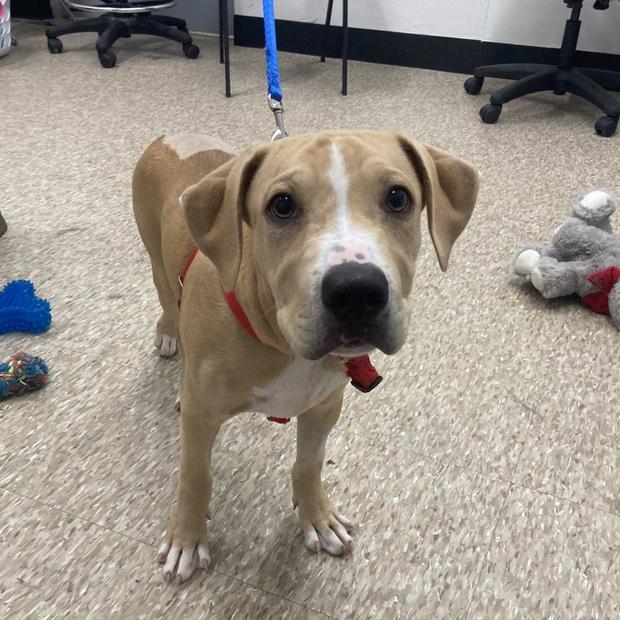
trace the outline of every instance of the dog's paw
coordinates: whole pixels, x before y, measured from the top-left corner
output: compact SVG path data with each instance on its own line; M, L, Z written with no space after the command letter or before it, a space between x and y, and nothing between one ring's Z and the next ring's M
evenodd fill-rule
M324 551L334 556L348 555L353 552L354 545L350 535L355 528L354 524L348 519L335 511L326 495L322 491L320 500L309 507L300 501L298 506L299 512L299 519L303 529L305 546L312 552L317 553Z
M515 260L513 267L515 273L519 275L526 276L531 275L533 269L535 269L541 258L540 253L533 249L527 249L520 253Z
M206 539L206 533L198 536L186 535L172 535L168 532L163 543L158 550L158 562L163 565L162 572L164 579L167 583L175 582L179 584L188 580L193 574L196 568L206 571L210 564L210 557Z
M156 334L154 341L154 345L159 351L160 356L165 357L171 357L175 355L177 351L177 338L169 336L165 334Z

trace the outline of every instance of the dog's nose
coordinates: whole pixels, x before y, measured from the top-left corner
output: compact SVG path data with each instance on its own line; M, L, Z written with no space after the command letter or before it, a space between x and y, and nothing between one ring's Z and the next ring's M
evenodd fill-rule
M360 323L375 318L387 305L389 293L388 282L382 270L370 263L347 262L331 267L323 277L321 294L324 306L342 323Z

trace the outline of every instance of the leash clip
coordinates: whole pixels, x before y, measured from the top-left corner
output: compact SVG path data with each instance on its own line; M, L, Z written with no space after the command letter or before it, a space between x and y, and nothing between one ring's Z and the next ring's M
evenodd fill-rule
M270 109L273 113L275 118L276 128L272 134L270 141L271 143L288 136L284 124L284 110L281 102L273 98L268 93L268 104Z

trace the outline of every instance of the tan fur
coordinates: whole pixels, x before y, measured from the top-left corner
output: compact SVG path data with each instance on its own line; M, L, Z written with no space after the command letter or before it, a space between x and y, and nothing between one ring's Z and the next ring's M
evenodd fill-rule
M297 359L315 359L316 381L308 386L307 409L298 419L297 459L293 472L293 495L309 547L318 532L321 546L333 554L345 553L352 548L344 528L349 522L335 512L321 485L321 471L326 438L339 416L346 376L344 365L336 356L312 356L319 345L310 341L322 327L316 294L323 256L336 228L337 194L329 180L330 165L334 168L335 148L346 168L348 215L362 239L368 239L390 281L393 325L384 350L392 354L403 344L409 323L409 298L420 240L420 215L426 204L430 229L442 269L446 267L450 249L469 219L476 198L477 175L471 166L445 153L395 134L372 132L333 132L289 138L270 145L258 145L237 156L214 148L182 158L162 137L148 147L138 164L133 179L134 210L140 233L151 260L153 276L163 311L157 326L158 337L179 338L184 361L181 400L181 461L177 505L170 522L162 556L169 579L175 575L174 554L177 547L191 553L206 542L206 521L211 493L210 452L221 424L239 412L258 407L261 393ZM265 210L274 194L293 191L296 203L303 205L303 215L294 223L273 222ZM389 184L407 186L415 202L415 212L398 220L380 207ZM234 290L261 341L254 338L239 325L223 298L222 286ZM180 312L178 278L196 244L201 250L187 275ZM180 562L177 576L182 580L190 575Z

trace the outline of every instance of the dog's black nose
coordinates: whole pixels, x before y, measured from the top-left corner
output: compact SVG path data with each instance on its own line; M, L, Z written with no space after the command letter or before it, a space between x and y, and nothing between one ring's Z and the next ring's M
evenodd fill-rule
M322 286L322 300L324 305L341 323L354 324L363 323L376 317L387 305L389 293L388 283L383 271L373 264L365 263L348 262L331 267L323 277Z

